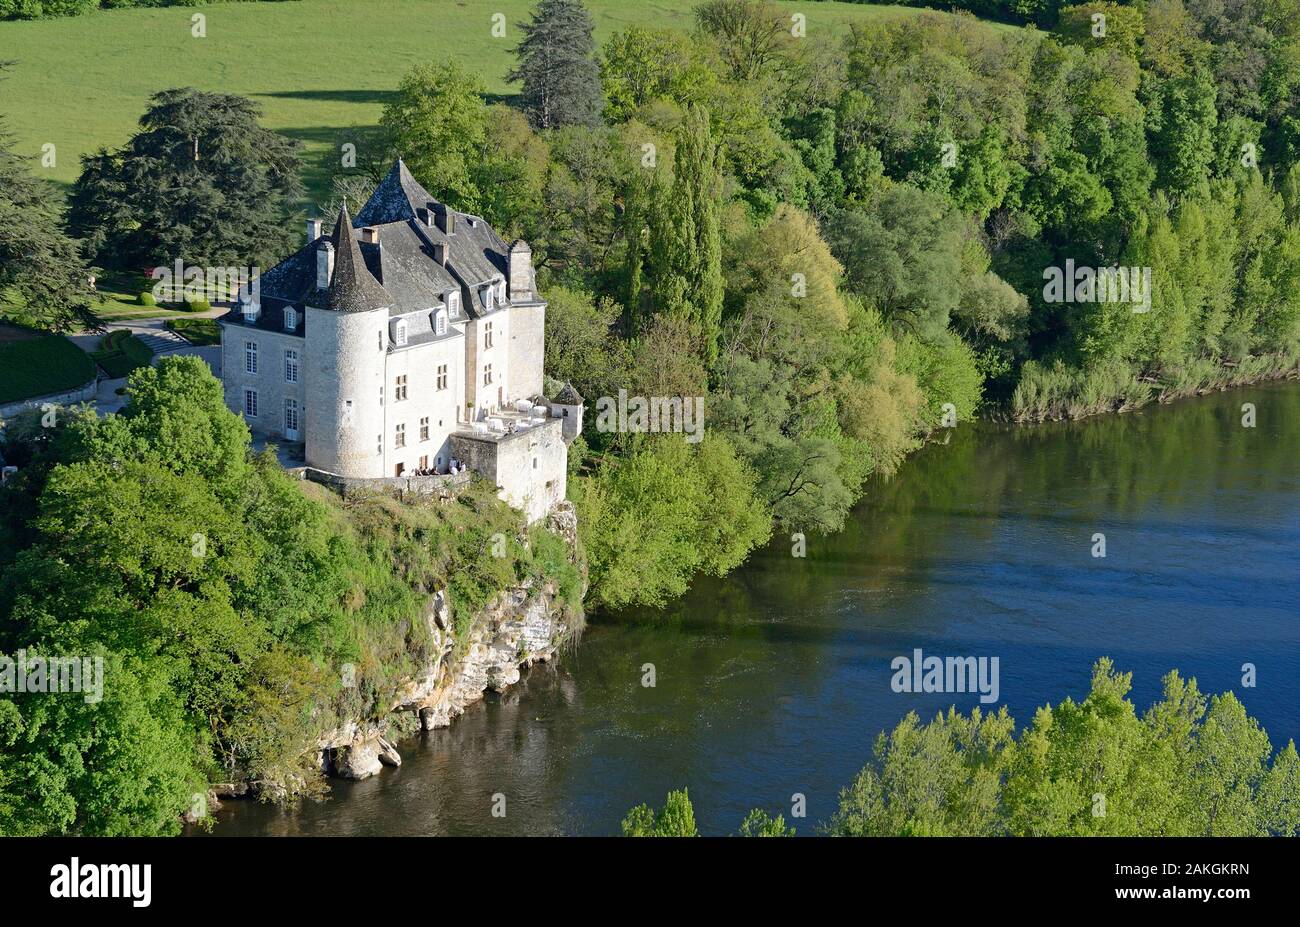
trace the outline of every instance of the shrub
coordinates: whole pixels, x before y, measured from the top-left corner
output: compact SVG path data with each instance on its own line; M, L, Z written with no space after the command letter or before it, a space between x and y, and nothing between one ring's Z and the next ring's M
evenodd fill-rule
M205 312L211 310L211 305L209 301L204 299L186 299L183 304L184 310L188 312Z
M151 291L143 291L138 296L138 303L143 306L152 307L157 305L157 301Z

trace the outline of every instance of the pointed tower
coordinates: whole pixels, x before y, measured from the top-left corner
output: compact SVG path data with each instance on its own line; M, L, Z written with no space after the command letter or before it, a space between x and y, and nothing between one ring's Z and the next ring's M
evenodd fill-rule
M320 238L316 291L307 298L305 389L306 457L309 466L350 478L372 478L386 476L387 453L393 441L386 431L384 386L387 357L388 311L395 301L367 267L353 231L353 223L344 205L331 236Z

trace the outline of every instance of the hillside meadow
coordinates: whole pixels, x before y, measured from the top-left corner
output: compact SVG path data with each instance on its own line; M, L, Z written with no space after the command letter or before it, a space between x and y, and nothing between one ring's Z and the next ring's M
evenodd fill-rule
M37 169L61 184L71 184L79 172L79 157L101 146L116 147L126 142L150 95L162 89L181 86L246 95L262 104L266 126L304 141L308 195L319 201L326 185L326 165L336 146L350 140L363 146L365 133L351 130L376 125L384 104L406 70L416 63L451 56L483 79L490 93L508 95L514 88L504 79L514 63L513 48L533 0L299 0L281 3L246 3L150 9L104 10L77 17L37 21L0 22L0 59L13 62L7 79L0 81L0 109L21 153L40 156L46 144L54 144L55 165ZM695 0L589 0L599 43L629 25L690 29ZM822 28L842 33L850 23L921 14L919 9L834 2L784 2L779 6L806 15L809 35ZM192 37L191 17L205 15L206 38ZM492 37L492 15L505 14L506 36Z

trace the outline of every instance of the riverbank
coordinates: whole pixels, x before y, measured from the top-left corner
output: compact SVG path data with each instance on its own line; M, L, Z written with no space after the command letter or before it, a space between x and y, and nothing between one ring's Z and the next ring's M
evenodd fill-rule
M1293 621L1298 589L1293 552L1300 547L1300 385L1283 381L1107 416L1027 428L982 424L955 429L948 444L931 441L892 480L875 482L841 534L809 537L806 558L793 557L789 539L776 539L728 577L701 577L684 597L668 605L593 616L580 648L567 658L535 667L504 694L489 693L449 728L426 733L403 748L403 767L362 782L334 782L332 800L288 809L249 803L230 805L217 815L214 835L430 835L613 834L629 808L687 785L703 833L729 833L754 805L780 812L805 835L834 812L838 794L869 758L874 737L912 709L925 720L952 704L968 711L979 696L893 693L889 662L919 646L927 653L999 656L1001 701L1022 722L1046 702L1087 695L1091 664L1103 654L1134 675L1133 701L1140 711L1159 697L1159 678L1174 666L1208 691L1233 690L1279 745L1300 732L1300 632ZM807 819L788 815L794 793L807 796ZM1240 408L1247 401L1257 408L1256 427L1243 427ZM1092 557L1093 534L1107 535L1108 557ZM1255 664L1260 684L1243 688L1241 666ZM490 798L506 795L507 816L492 817ZM655 686L642 686L646 663L656 668Z

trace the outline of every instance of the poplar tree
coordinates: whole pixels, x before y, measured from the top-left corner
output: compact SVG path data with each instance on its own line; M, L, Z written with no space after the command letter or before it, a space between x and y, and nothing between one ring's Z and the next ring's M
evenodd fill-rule
M701 357L709 367L717 360L724 291L721 257L722 154L711 133L709 113L703 107L690 107L675 135L676 148L671 186L660 171L644 191L647 241L642 249L633 230L628 269L629 307L633 318L641 319L640 281L645 281L650 312L686 320L699 339Z
M522 82L522 107L535 127L543 129L572 125L595 125L599 123L603 97L593 35L594 24L589 12L579 0L543 0L532 12L531 22L520 24L525 37L515 49L520 64L507 77L512 82Z

